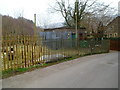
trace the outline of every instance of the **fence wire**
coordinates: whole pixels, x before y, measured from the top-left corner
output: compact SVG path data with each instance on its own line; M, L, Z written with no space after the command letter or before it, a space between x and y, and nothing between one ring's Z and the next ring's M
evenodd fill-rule
M71 57L80 55L91 54L104 52L108 52L109 50L109 40L103 40L99 41L93 40L85 40L67 39L43 39L39 37L35 36L25 35L16 35L18 36L12 35L7 35L3 37L2 48L2 57L1 55L2 61L2 70L15 69L20 68L24 68L28 67L45 63L55 61L60 60ZM76 43L77 41L77 45Z

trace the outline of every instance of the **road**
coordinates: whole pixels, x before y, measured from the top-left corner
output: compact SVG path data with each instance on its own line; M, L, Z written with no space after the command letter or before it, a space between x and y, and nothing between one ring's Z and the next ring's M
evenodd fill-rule
M95 55L83 57L70 61L69 61L55 65L40 69L35 70L31 72L29 72L19 75L5 79L2 80L3 85L2 83L3 88L118 88L118 52L116 52L112 51L112 52L105 54Z

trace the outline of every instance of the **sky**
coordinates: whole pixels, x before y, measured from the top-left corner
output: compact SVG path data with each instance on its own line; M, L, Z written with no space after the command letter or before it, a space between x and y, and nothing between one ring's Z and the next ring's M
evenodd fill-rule
M51 13L49 7L51 6L55 6L55 0L0 0L0 14L4 15L8 15L13 17L17 17L21 15L20 14L22 14L22 16L26 18L34 21L34 15L36 12L37 16L37 24L41 25L45 24L44 25L55 23L63 22L64 19L62 18L61 14L55 13ZM104 2L106 4L111 4L111 6L116 8L116 9L118 8L118 4L119 0L98 0Z

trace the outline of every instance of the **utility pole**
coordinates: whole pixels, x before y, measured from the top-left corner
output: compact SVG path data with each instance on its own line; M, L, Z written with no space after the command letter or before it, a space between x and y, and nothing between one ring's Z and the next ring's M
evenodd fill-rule
M75 24L76 36L76 48L78 48L78 2L79 4L78 0L76 0L75 5L75 17L76 19Z
M36 32L36 14L34 14L34 35L35 37L37 33Z
M78 5L78 0L76 0L75 5L75 12L76 20L75 24L76 34L76 39L78 39L78 21L77 23L78 19L77 17L78 15L77 9Z
M36 14L34 14L34 36L35 46L37 44L38 40L37 34L36 21Z

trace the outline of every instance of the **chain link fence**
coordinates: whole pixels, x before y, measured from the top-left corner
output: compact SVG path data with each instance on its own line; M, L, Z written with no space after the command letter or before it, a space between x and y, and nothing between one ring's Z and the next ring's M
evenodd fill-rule
M2 56L1 54L2 62L2 70L16 69L21 68L26 68L32 66L49 62L55 61L62 60L66 58L77 56L80 56L88 54L93 54L97 53L108 52L109 50L109 40L105 40L97 41L93 39L89 40L85 40L67 39L46 39L35 36L25 35L16 35L18 36L12 35L7 35L3 37L2 48Z

